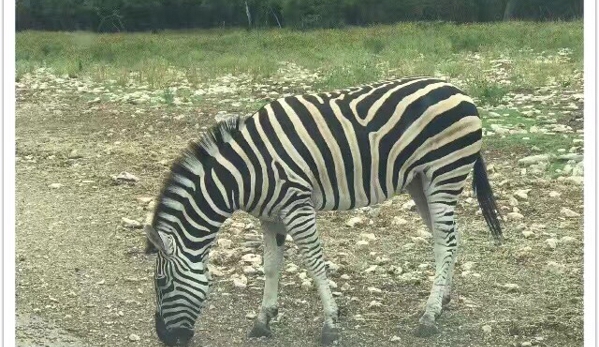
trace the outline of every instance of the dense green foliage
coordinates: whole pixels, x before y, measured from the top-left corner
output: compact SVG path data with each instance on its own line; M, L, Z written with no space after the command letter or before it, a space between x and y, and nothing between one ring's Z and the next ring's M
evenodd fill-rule
M583 0L17 0L16 5L17 30L33 29L42 30L88 30L101 32L223 27L272 27L280 26L300 29L329 28L353 25L387 24L404 21L452 21L461 23L494 21L508 19L550 20L580 18L583 12ZM251 20L250 25L246 11L246 4Z

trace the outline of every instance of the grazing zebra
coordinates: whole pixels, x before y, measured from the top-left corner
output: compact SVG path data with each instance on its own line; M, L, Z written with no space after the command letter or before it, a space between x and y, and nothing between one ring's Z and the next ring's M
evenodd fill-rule
M249 336L270 336L269 321L278 314L278 286L286 234L292 237L319 292L324 309L324 325L321 337L322 344L329 344L338 338L338 308L332 295L326 273L322 242L316 227L316 212L326 210L347 210L378 204L405 190L410 194L433 236L436 269L431 292L415 333L421 337L437 333L436 319L449 299L458 242L455 218L456 201L467 183L467 176L473 170L473 187L484 217L497 243L501 243L502 235L495 202L481 153L482 128L477 109L470 98L453 85L435 78L412 78L387 81L334 92L285 97L269 103L247 119L234 118L219 123L197 142L191 144L186 151L173 165L159 198L151 223L145 226L148 242L146 252L158 252L155 273L157 304L155 319L157 335L167 345L186 344L193 335L193 328L209 289L208 256L220 226L235 210L243 210L260 219L264 235L264 264L265 284L261 308Z

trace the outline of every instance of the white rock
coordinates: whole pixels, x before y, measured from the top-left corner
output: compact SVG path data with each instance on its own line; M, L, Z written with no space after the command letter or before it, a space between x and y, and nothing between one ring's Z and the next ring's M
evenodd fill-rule
M550 239L545 240L545 242L550 249L556 249L558 241L557 240L553 238L548 238Z
M346 226L347 226L352 228L357 226L364 225L366 221L365 220L364 218L359 216L356 216L351 218L346 222Z
M241 259L243 262L250 263L257 265L258 265L262 263L262 258L261 256L256 254L249 253L242 256Z
M359 247L357 248L367 248L369 246L369 242L365 240L361 240L357 242L356 241L356 245Z
M376 256L375 263L378 265L383 265L389 262L390 260L389 258L385 257Z
M303 281L302 280L301 287L302 289L307 290L311 289L312 287L312 281L307 279Z
M231 248L232 244L232 241L228 239L223 238L219 238L217 242L217 243L220 248L227 249Z
M347 283L345 283L341 286L340 290L343 291L348 291L350 289L350 285Z
M517 212L511 212L507 214L507 216L508 218L514 220L519 220L524 218L525 217L521 214Z
M547 162L550 160L551 156L548 154L541 154L539 155L535 155L522 158L518 161L521 164L525 165L529 165L538 163L543 162Z
M391 265L388 270L389 273L396 275L400 275L404 272L403 271L402 267L394 265Z
M136 176L130 173L126 172L122 172L115 176L112 176L112 179L116 181L135 182L139 181L139 178Z
M210 274L211 275L215 277L220 277L224 276L224 273L219 268L215 267L211 264L208 265L208 270Z
M561 196L561 193L555 191L551 191L549 194L550 197L552 198L556 198Z
M563 216L573 218L576 217L580 217L580 214L572 210L565 207L563 207L560 211Z
M421 238L427 239L432 238L432 234L427 230L423 228L421 228L417 230L417 233L418 237L423 237Z
M334 274L340 271L340 266L336 264L331 261L326 261L325 263L327 267L327 270L329 274Z
M527 257L532 252L532 248L530 246L526 246L521 248L517 251L517 255L520 257Z
M128 228L137 229L142 228L142 223L136 220L131 219L124 217L122 219L123 226L127 227Z
M582 176L569 176L571 177L566 177L562 180L565 182L570 183L576 185L584 185L584 177Z
M365 240L372 241L376 240L376 237L374 233L362 233L361 232L360 237Z
M514 207L519 205L519 203L517 199L515 197L511 196L509 198L509 202L510 206L513 206Z
M486 334L488 334L492 332L492 330L491 326L487 325L483 325L485 326L482 326L482 331Z
M351 278L348 274L344 274L340 276L340 278L346 280L350 280Z
M364 271L367 273L373 273L377 270L378 266L379 265L373 265L369 267Z
M246 226L245 223L239 222L232 222L230 225L231 228L241 229L241 230L245 229Z
M154 200L154 198L152 197L137 197L136 200L141 203L146 205L150 203L150 202Z
M414 201L413 200L409 200L409 201L405 203L400 207L404 210L412 210L412 211L416 209L416 205Z
M397 342L401 340L401 338L395 335L390 338L390 342Z
M255 313L251 312L249 313L248 313L244 316L248 319L252 320L256 318L258 316Z
M235 274L231 277L233 278L233 283L235 287L241 289L245 289L247 286L248 281L246 276L244 275L239 275Z
M374 287L368 287L368 291L371 293L377 294L381 294L382 292L382 290L378 288Z
M469 261L462 264L462 269L466 271L469 271L474 267L475 263L471 261Z
M561 274L565 272L566 268L567 267L563 264L558 263L554 261L550 261L547 263L547 267L549 271L557 274Z
M298 273L297 272L299 269L300 268L296 265L292 263L289 263L284 271L290 274Z
M57 189L62 187L64 185L60 183L53 183L48 186L48 187L53 189Z
M133 333L129 335L128 339L133 342L140 341L140 339L141 339L139 335Z
M382 303L378 302L380 301L372 300L369 304L369 308L380 307L382 306Z
M329 282L329 286L331 289L335 289L339 287L338 286L333 280L329 279L328 282Z
M530 238L535 236L535 233L532 231L528 230L524 230L523 229L522 234L525 238Z
M243 269L243 273L246 275L253 275L259 272L258 271L258 270L251 266L244 266Z
M500 135L505 134L507 134L509 131L510 130L498 124L491 124L490 127L494 132Z
M528 198L528 191L529 193L531 189L521 189L523 190L518 190L514 192L514 196L519 199L522 200L527 200Z
M569 154L565 154L558 156L558 159L563 160L573 160L577 162L581 162L582 161L584 157L582 154L568 153Z
M379 216L381 211L379 207L372 207L366 211L368 215L372 218L375 218Z
M408 224L408 221L402 217L396 216L392 219L392 225L399 226Z
M511 283L507 283L506 285L505 283L503 287L509 292L515 292L519 290L520 288L520 286L516 284Z

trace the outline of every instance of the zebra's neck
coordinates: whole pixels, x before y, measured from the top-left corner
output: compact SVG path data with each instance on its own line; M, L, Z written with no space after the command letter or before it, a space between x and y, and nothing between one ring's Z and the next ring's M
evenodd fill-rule
M188 152L173 165L170 175L159 198L159 202L154 215L153 225L161 231L166 232L173 236L188 258L198 260L204 259L216 237L216 233L225 220L230 217L237 208L236 192L239 191L237 182L228 175L226 169L213 160L201 160L192 153Z

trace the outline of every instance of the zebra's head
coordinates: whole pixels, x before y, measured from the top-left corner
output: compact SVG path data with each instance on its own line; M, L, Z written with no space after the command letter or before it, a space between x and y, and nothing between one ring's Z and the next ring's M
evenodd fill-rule
M146 224L144 228L149 242L145 253L157 253L155 273L156 306L155 319L156 332L161 341L169 346L186 345L191 339L193 335L193 328L209 289L209 282L206 265L202 262L193 262L186 256L181 245L181 241L166 224L159 223L156 227Z

